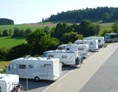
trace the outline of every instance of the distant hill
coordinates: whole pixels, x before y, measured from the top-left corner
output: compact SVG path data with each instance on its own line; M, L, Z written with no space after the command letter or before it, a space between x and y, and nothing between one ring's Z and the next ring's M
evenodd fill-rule
M56 15L52 15L48 18L44 19L42 19L42 22L72 22L70 23L75 22L79 22L85 19L94 22L102 20L102 22L113 22L117 20L118 20L118 8L110 7L99 7L95 8L91 8L81 9L69 11L58 13Z

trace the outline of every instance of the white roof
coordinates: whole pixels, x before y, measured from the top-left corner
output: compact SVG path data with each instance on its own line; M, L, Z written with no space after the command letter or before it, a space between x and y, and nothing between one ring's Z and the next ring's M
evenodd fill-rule
M55 58L51 58L41 57L35 57L25 56L27 57L22 58L24 57L20 58L18 58L11 61L13 63L17 63L15 62L19 63L23 63L21 61L25 62L32 61L36 62L43 61L43 62L46 61L54 61L59 59Z
M19 81L19 76L18 75L8 74L0 74L0 81L4 81L8 82L13 81L11 80Z

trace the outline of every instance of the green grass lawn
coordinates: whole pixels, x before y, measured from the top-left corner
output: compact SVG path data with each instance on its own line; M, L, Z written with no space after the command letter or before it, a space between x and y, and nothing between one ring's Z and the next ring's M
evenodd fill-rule
M9 62L7 61L0 61L0 69L2 69L6 66L8 66Z
M20 39L12 38L8 36L6 37L0 37L0 48L4 47L9 48L23 43L26 43L25 39Z

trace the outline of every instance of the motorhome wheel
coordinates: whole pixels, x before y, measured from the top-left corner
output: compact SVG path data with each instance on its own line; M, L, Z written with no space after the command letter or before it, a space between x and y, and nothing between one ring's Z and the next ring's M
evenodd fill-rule
M75 64L78 65L79 65L80 61L79 63L79 58L77 57L75 61Z
M37 75L34 79L35 82L38 82L40 79Z

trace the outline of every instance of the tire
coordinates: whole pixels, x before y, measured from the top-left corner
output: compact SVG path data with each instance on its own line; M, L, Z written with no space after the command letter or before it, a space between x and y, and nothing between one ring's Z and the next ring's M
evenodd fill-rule
M80 63L83 63L83 59L86 59L86 57L82 57L80 61L82 62Z
M40 80L40 79L37 75L34 79L35 82L39 82Z
M75 65L79 65L80 63L80 61L78 57L77 57L75 61Z

